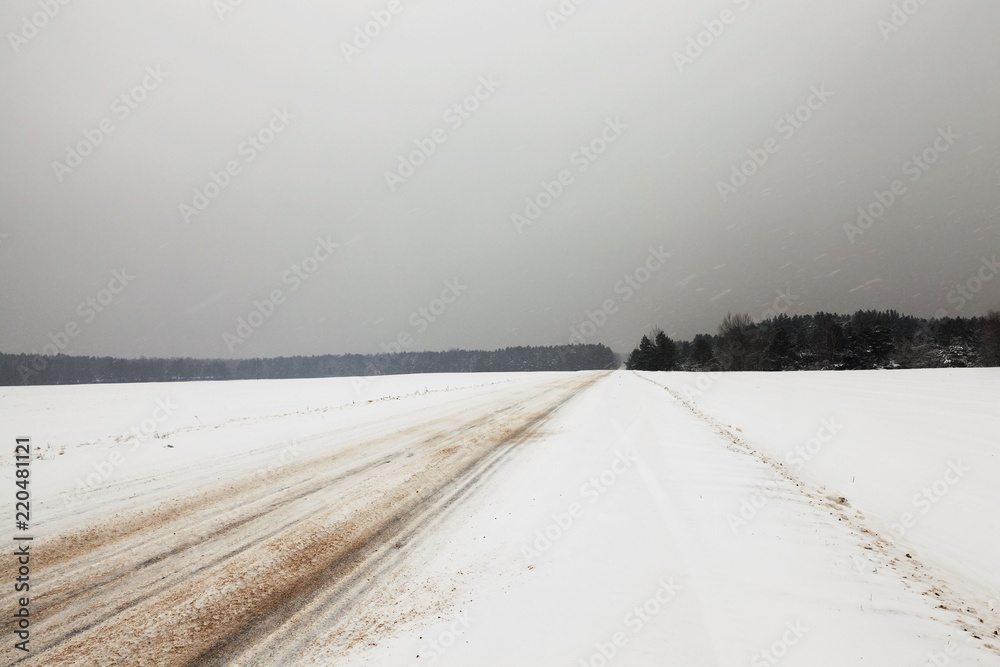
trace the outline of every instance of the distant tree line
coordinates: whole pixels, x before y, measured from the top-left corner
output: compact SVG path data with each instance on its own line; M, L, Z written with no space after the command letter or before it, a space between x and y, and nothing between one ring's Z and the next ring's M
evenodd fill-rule
M385 375L427 373L555 371L600 370L620 367L621 359L612 350L601 344L541 347L511 347L493 351L404 352L393 354L362 355L358 354L239 359L146 358L136 359L58 355L52 356L0 353L0 382L1 386L255 379L278 379Z
M644 336L626 360L626 367L635 370L669 371L674 370L697 371L709 370L738 371L841 370L1000 366L1000 311L980 318L948 318L925 320L889 311L858 311L853 316L824 313L801 316L782 315L756 323L748 314L727 314L715 335L699 334L690 341L676 342L658 330Z

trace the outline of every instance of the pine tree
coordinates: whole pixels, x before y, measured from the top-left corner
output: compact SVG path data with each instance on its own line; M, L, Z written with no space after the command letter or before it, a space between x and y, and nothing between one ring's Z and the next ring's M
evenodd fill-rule
M691 348L691 359L696 368L704 370L709 368L713 360L713 349L711 336L704 334L699 334L694 337Z
M648 336L644 335L641 340L638 348L634 349L630 355L625 367L630 370L655 370L654 366L656 362L655 346Z
M978 337L978 351L983 364L987 366L1000 366L1000 311L993 311L981 320L977 331Z
M719 357L723 370L734 371L758 370L761 364L762 352L757 334L757 328L749 314L741 313L734 314L728 313L719 327Z
M654 366L653 370L662 371L672 371L676 369L678 355L676 343L671 339L662 331L658 330L655 334L654 339Z

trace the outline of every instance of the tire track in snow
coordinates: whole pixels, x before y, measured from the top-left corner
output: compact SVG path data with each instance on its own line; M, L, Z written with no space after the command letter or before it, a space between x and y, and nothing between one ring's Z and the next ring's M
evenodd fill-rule
M850 511L850 502L846 498L830 496L820 487L798 478L782 463L755 448L674 389L633 371L636 376L662 389L726 441L727 446L736 452L752 456L772 469L779 476L792 483L795 489L815 505L822 507L848 527L860 550L865 550L870 556L877 553L882 566L890 569L902 579L907 588L916 587L919 593L928 598L934 608L947 613L948 619L987 650L1000 656L1000 614L982 597L982 593L938 568L924 563L869 526L857 511Z
M170 498L170 503L142 501L157 500L156 493L170 488L171 481L161 482L161 477L155 475L110 485L107 490L118 495L98 500L88 514L98 514L102 511L114 512L116 520L110 525L101 522L104 518L87 520L82 528L66 531L46 541L46 565L53 566L63 561L126 539L137 533L149 533L153 527L175 521L207 505L216 505L228 496L245 493L245 487L255 481L255 475L245 475L239 465L245 461L245 456L269 448L260 448L251 452L239 453L211 463L216 477L229 473L238 479L228 487L213 483L207 478L208 491L183 498ZM354 462L360 459L372 458L369 451L378 435L373 435L371 424L362 423L339 428L304 439L298 444L305 444L313 440L348 439L353 448L351 452L338 451L323 458L291 462L269 476L268 483L294 478L305 470L317 467L326 468L342 460ZM439 426L432 422L413 424L414 417L419 417L419 408L393 416L388 422L402 424L394 435L395 440L430 438L438 432ZM204 469L203 462L173 470L170 477L186 477ZM126 493L130 504L138 497L139 509L135 511L119 507ZM387 456L396 453L402 442L395 442L396 447L384 451ZM475 401L481 401L495 391L471 397ZM473 428L477 424L469 422L461 428ZM226 423L242 423L244 419L233 419ZM496 413L511 409L508 405ZM128 548L137 546L133 541Z
M655 508L664 521L663 529L670 534L683 568L694 584L690 590L699 600L702 615L707 616L701 624L708 635L714 660L712 665L717 666L726 664L720 655L718 649L720 642L712 637L717 630L711 619L715 617L711 610L718 604L718 600L705 600L705 592L711 589L702 583L707 580L697 558L692 558L685 546L696 543L685 524L684 518L680 513L640 452L635 453L637 471L653 501ZM635 418L637 422L645 417L648 411L648 406L644 406L640 415Z
M150 542L140 520L134 529L117 533L111 563L86 541L54 539L73 553L54 558L65 563L58 585L64 592L59 613L40 613L33 627L49 644L22 662L26 664L223 664L269 637L269 652L282 647L273 637L281 626L281 637L311 636L313 614L297 614L306 607L322 610L327 621L345 613L348 603L377 585L404 553L395 547L418 540L448 508L459 501L566 402L604 374L563 379L540 386L516 388L501 410L485 404L454 418L423 425L437 433L417 442L392 440L395 456L381 458L335 481L323 476L314 459L268 483L268 489L241 489L244 498L262 506L260 513L222 522L220 529L201 542L191 539L199 511L184 511L186 500L179 502L180 512L165 502L148 515L162 535ZM217 519L227 496L217 488L207 492L212 501L203 508ZM97 620L87 620L102 599L113 602L112 610ZM41 581L57 569L42 564L38 572ZM48 612L56 611L56 597L50 593ZM112 565L118 571L109 576L105 571ZM274 501L284 492L282 505Z
M322 633L327 633L355 608L359 608L364 596L378 587L397 565L427 536L430 529L444 519L448 510L458 504L489 478L517 447L531 439L541 426L561 407L600 378L594 377L568 392L514 428L493 451L471 463L450 482L401 516L394 518L392 527L382 539L369 540L357 554L365 560L334 586L319 587L266 618L246 627L188 664L194 667L221 665L237 660L242 664L289 664ZM380 621L370 620L360 623L374 628ZM359 641L373 638L369 635L349 642L348 648ZM470 427L461 427L458 432L471 431ZM301 626L290 632L289 625ZM388 619L380 619L383 627Z

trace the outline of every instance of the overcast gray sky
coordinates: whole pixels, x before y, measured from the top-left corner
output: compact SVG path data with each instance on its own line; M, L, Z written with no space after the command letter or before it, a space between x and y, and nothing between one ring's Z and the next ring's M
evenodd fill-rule
M1000 228L1000 5L984 2L721 0L668 3L554 0L301 2L183 0L168 3L12 1L0 8L2 113L0 132L0 351L31 353L51 342L71 354L224 357L379 351L401 337L410 350L569 343L574 326L582 339L626 351L653 325L683 340L715 328L727 311L808 313L892 308L916 316L981 314L1000 305L1000 279L993 281ZM857 224L859 206L877 215Z

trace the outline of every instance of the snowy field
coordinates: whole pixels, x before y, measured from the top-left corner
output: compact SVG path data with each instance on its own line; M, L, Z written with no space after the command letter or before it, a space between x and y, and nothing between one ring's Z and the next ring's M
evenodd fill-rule
M1000 666L1000 373L990 368L923 371L758 374L564 373L399 376L386 378L52 387L0 388L0 433L12 452L14 437L32 436L32 653L24 654L3 643L4 665L324 665L581 666ZM14 489L11 453L0 465L4 487ZM4 586L4 609L14 608L13 591Z

